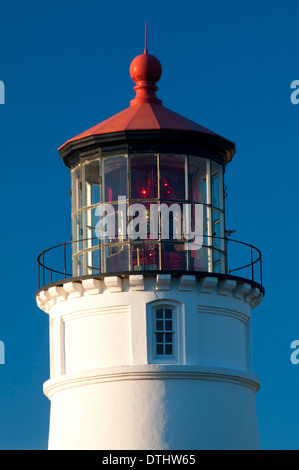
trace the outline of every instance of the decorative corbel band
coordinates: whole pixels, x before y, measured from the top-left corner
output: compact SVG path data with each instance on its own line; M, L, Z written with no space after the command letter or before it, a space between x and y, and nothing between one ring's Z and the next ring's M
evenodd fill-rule
M196 277L193 275L182 275L179 280L179 290L184 291L190 291L192 290L194 286L196 281Z
M144 276L142 275L131 275L130 274L129 279L130 290L135 291L143 291L144 289Z
M165 291L170 290L175 287L178 291L186 292L190 292L196 287L198 294L207 294L214 295L229 296L239 301L247 302L252 309L259 305L263 298L263 292L256 286L251 286L248 282L232 279L219 279L215 276L207 276L197 280L195 275L181 275L178 282L169 274L159 274L152 277L156 279L156 291ZM81 280L76 282L68 281L61 286L52 286L45 290L40 291L36 297L36 301L39 308L47 313L49 313L52 306L60 302L81 297L84 295L102 295L105 290L111 293L121 293L126 285L120 276L107 276L100 280L91 278ZM153 289L152 282L147 282L147 277L141 274L128 275L128 286L130 291L144 291Z

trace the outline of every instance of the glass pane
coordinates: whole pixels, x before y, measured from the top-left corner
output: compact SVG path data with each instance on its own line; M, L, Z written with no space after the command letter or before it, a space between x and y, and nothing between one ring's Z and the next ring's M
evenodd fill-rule
M170 309L165 309L165 318L168 319L172 319L172 310Z
M129 256L128 245L113 245L110 247L105 247L105 272L109 273L112 272L120 272L129 270Z
M111 157L103 159L104 191L104 198L105 202L118 201L118 197L127 197L127 157L122 156L118 157Z
M214 162L211 162L211 172L212 194L212 205L215 207L219 208L223 208L223 180L222 182L223 175L223 171L222 166Z
M220 261L221 253L217 250L213 249L213 261L215 262Z
M164 353L164 348L163 344L157 344L156 347L156 351L157 355L163 355Z
M156 312L156 318L159 319L163 318L163 310L161 309L157 309Z
M221 265L222 264L218 263L214 266L214 272L217 273L221 273Z
M79 213L72 217L72 240L75 242L75 241L79 241L81 238L81 234L82 230L81 225L81 214ZM80 243L80 248L77 243L73 243L73 247L76 251L80 251L78 250L81 249L81 245Z
M201 271L208 272L209 262L209 252L207 247L202 247L201 249L197 250L190 250L189 253L190 270L193 271Z
M220 248L221 243L220 234L220 224L219 219L217 222L213 223L213 246L217 247L215 248Z
M187 260L186 253L187 253L184 249L184 244L162 243L162 269L167 270L185 270L187 266L186 265L186 258Z
M172 349L173 351L172 344L166 344L165 347L165 355L171 355L173 354Z
M220 212L216 210L213 210L213 222L214 222L218 220L219 220L220 216Z
M131 246L132 265L134 271L140 271L144 269L144 246L142 243L138 244L137 243Z
M171 333L166 333L165 336L165 343L172 343L172 338L173 334Z
M224 272L225 267L223 265L223 270L222 272L222 267L224 259L224 255L219 251L214 249L213 252L213 272L217 273Z
M185 199L185 157L181 156L169 155L160 155L160 195L161 199L173 199L171 200Z
M81 255L78 255L73 258L73 275L74 277L79 276L81 276L81 268L82 264L81 259Z
M72 187L72 214L81 208L81 178L80 174L81 174L80 166L77 166L71 173Z
M131 199L150 199L158 197L157 170L157 157L154 155L143 155L131 157Z
M152 221L151 210L150 206L159 206L156 204L152 204L144 202L140 202L138 203L132 203L128 210L128 224L127 228L128 236L131 240L139 240L154 239L158 239L158 213L156 209L156 219Z
M145 244L144 249L144 269L147 270L158 270L159 268L159 245L157 244Z
M213 231L214 237L213 241L214 246L222 250L224 250L224 221L223 213L215 210L213 210Z
M163 331L163 320L157 320L156 323L156 327L157 331Z
M101 271L101 267L100 250L98 249L93 251L92 252L92 264L93 270L97 271L95 272L99 272Z
M84 243L84 248L89 248L93 246L97 246L100 244L100 240L97 236L97 234L95 230L96 226L100 219L100 217L96 215L96 212L97 208L95 207L96 208L85 210L87 211L83 211L85 223L86 223L86 239L87 239Z
M206 177L207 175L206 160L198 157L189 157L189 199L194 202L207 203L206 188Z
M164 334L162 333L157 333L156 336L157 343L163 343L164 341Z
M160 229L161 239L170 241L175 240L181 241L183 237L184 232L183 223L183 211L182 204L175 203L171 202L172 203L162 203L160 207Z
M131 245L132 261L133 270L137 271L140 270L159 270L159 244L143 243L135 243Z
M100 164L98 160L91 162L86 164L82 167L84 175L84 180L81 181L84 183L84 192L83 205L88 206L100 203L101 202L100 191Z
M172 320L165 320L165 330L168 331L172 331Z

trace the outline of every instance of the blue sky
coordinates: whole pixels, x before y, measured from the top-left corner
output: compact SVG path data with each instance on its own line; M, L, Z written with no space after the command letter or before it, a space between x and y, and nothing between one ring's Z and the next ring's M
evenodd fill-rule
M5 83L6 103L0 106L1 204L1 286L0 337L6 347L6 365L0 365L0 449L47 449L49 402L42 392L43 382L49 378L48 347L48 317L34 304L37 285L37 255L46 248L69 239L71 227L70 223L69 172L60 159L57 148L67 140L127 107L134 94L128 67L135 56L144 51L144 22L148 21L148 50L159 58L163 68L158 94L165 106L236 142L237 154L226 171L227 199L227 228L236 229L234 237L259 247L263 254L263 271L266 296L262 304L252 313L254 373L261 379L261 388L256 397L261 445L262 449L299 449L299 407L298 403L299 367L290 363L290 343L299 338L298 273L299 256L298 251L298 138L299 106L290 103L291 82L299 78L298 44L299 40L298 18L299 4L295 1L210 2L167 0L122 1L106 2L89 0L26 2L0 0L0 79Z

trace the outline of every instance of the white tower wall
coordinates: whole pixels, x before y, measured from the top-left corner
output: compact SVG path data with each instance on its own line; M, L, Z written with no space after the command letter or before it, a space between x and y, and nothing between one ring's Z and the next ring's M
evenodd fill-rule
M262 292L245 281L229 278L206 277L199 279L189 275L178 277L167 275L148 276L134 275L125 277L110 276L99 279L84 279L80 282L69 282L40 291L36 298L40 308L50 315L50 378L44 385L44 392L51 401L49 449L123 449L127 450L144 449L154 450L199 449L258 449L259 444L255 402L255 394L259 387L259 381L252 373L250 312L262 299ZM175 357L170 359L156 359L154 353L153 308L160 305L170 306L175 309Z

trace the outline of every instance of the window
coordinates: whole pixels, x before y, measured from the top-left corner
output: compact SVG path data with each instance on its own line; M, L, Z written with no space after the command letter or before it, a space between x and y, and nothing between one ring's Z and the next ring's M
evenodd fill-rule
M163 358L174 357L175 353L175 328L174 309L172 308L167 307L163 308L158 308L154 310L154 330L155 354L156 358Z
M147 303L146 307L147 313L147 356L148 364L186 364L185 347L185 318L184 305L180 302L168 299L160 299Z

